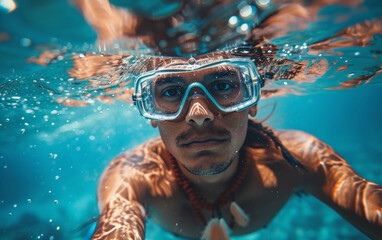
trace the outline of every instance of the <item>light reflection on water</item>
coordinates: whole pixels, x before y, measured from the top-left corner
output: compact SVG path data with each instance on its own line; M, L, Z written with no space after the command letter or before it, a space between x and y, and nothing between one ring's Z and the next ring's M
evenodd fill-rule
M250 26L255 26L252 32L254 46L241 47L239 54L255 57L260 71L267 81L263 105L277 103L276 112L268 122L273 127L306 130L331 144L364 176L380 184L380 148L381 118L379 90L381 86L382 5L377 1L335 1L336 5L325 6L330 1L316 1L300 5L287 1L291 5L280 5L279 0L266 5L263 1L255 1L253 5L230 3L231 8L218 8L208 11L199 6L198 11L184 10L170 20L166 11L144 16L157 18L155 24L173 24L169 31L149 33L146 27L154 22L142 18L138 29L120 30L130 26L125 24L111 30L100 23L114 24L119 18L95 22L81 9L96 32L90 28L76 8L64 1L19 1L16 10L11 13L0 12L0 137L0 192L5 193L0 195L0 220L6 224L0 228L6 239L15 239L16 235L37 238L71 239L85 235L84 231L70 232L97 214L95 199L96 181L104 166L117 154L157 135L131 106L129 83L124 74L130 63L137 63L139 58L131 59L130 55L146 54L187 55L194 51L205 52L215 49L232 49L244 39L243 34L251 30ZM268 239L314 239L317 233L323 239L331 238L362 239L362 235L312 198L304 199L295 198L269 227L251 238ZM265 108L258 118L265 118L269 108ZM126 7L122 1L112 1L115 5ZM152 240L159 230L153 225ZM170 7L166 10L172 13L177 7ZM223 9L223 14L217 14L215 9ZM201 21L201 17L208 15L208 21ZM339 220L338 228L330 227Z

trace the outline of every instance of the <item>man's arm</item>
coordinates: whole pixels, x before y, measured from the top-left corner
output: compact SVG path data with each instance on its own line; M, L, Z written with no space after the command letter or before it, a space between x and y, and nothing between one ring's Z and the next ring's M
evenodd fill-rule
M166 166L159 155L153 152L147 147L148 143L132 151L123 154L119 156L110 163L103 173L99 181L97 194L98 200L98 206L101 214L91 240L127 239L132 240L144 239L145 233L145 221L146 211L144 207L149 196L168 196L172 194L171 181Z
M122 155L112 161L105 170L100 178L97 192L98 202L98 206L101 214L91 240L122 239L144 239L145 229L145 209L140 201L147 189L145 181L143 181L141 171L131 164L130 156Z
M329 146L315 137L303 132L297 131L281 131L279 136L283 143L300 162L306 169L306 173L302 175L299 182L302 183L302 189L310 193L334 209L348 221L369 237L373 239L382 239L382 187L363 178L356 173L346 161Z
M132 239L136 240L140 239L144 239L145 233L145 210L139 202L128 200L120 196L116 196L105 208L99 219L95 230L92 237L92 240L121 239Z

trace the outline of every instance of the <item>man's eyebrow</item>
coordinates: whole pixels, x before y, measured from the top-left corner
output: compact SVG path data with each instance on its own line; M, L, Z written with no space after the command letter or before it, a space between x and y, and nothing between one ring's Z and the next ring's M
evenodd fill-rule
M227 69L223 69L225 70L220 70L215 72L204 75L204 80L206 80L218 78L228 76L237 75L237 72L233 70Z
M185 79L183 77L175 76L160 76L156 78L155 79L155 84L158 85L166 84L170 83L174 83L185 82Z

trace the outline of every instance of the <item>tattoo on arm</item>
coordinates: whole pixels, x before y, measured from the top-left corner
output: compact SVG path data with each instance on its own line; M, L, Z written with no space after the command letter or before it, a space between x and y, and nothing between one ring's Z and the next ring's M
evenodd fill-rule
M95 231L92 237L92 240L105 240L120 239L139 240L144 239L145 233L145 211L142 205L135 201L129 201L121 196L117 196L113 201L109 203L105 209L99 220Z

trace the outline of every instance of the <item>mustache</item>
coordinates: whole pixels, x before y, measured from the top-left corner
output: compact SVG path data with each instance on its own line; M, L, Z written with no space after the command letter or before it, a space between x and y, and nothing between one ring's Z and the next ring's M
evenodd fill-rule
M225 128L219 127L208 127L210 128L206 128L203 132L203 135L207 135L215 137L223 138L227 138L230 139L231 137L231 133L227 130ZM183 144L193 138L193 136L198 135L198 132L196 131L192 128L190 128L190 129L182 133L175 138L176 145L179 146Z

